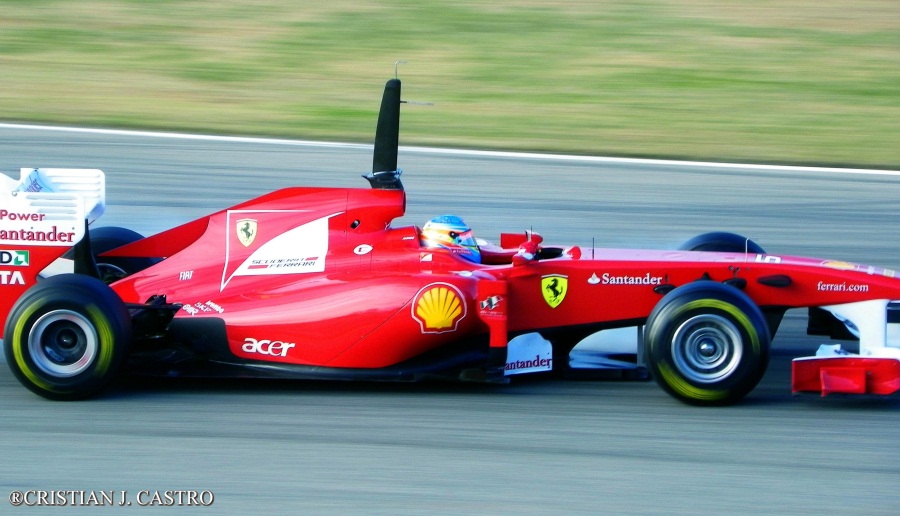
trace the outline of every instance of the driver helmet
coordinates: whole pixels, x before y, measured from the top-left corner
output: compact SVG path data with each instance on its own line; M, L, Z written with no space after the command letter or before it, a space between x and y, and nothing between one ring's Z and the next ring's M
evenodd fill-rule
M480 263L481 255L471 229L465 223L460 217L453 215L443 215L431 219L424 225L421 234L421 243L423 247L449 249L452 253L475 263Z

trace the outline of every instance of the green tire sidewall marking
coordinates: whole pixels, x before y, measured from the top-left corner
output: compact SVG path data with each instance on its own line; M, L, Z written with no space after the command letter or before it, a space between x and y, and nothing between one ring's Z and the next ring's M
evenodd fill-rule
M703 389L695 386L683 379L683 377L671 369L668 363L660 363L658 367L661 375L665 381L673 390L686 397L693 399L704 401L719 401L727 397L728 393L726 390L719 390Z
M22 340L25 324L38 309L41 300L39 299L29 305L17 321L12 338L12 345L16 364L19 370L32 384L41 389L49 391L54 390L53 386L44 381L32 370L26 361L23 353L23 349L27 344L22 345Z
M760 355L761 345L756 329L745 313L732 304L718 299L700 299L688 302L674 309L671 318L676 318L688 311L705 308L721 310L735 319L744 329L746 334L750 337L751 345L756 356ZM672 369L668 362L657 363L658 371L666 383L675 391L688 398L703 401L720 401L729 395L728 390L717 389L706 389L698 387L690 383L681 375Z
M115 341L114 332L109 323L108 319L100 308L93 304L86 307L86 310L94 326L97 333L98 343L100 353L98 358L95 363L94 376L100 376L108 370L113 362Z

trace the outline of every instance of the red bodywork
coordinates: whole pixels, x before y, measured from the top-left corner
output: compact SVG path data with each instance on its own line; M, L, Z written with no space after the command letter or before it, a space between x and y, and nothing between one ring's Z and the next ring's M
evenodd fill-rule
M105 256L166 257L163 262L112 285L126 302L142 303L154 295L165 295L168 302L184 304L175 319L218 318L225 322L228 350L238 359L331 368L372 369L394 366L462 339L480 337L494 347L506 346L507 336L533 331L641 325L668 289L704 278L720 282L736 282L764 311L900 298L900 283L889 270L828 260L744 253L558 248L547 258L514 261L515 249L483 249L488 264L473 264L445 250L421 248L416 227L391 228L390 221L404 213L405 197L403 190L294 188L277 191L113 251ZM246 245L239 242L240 221L254 221L254 239ZM260 252L268 244L293 233L300 239L281 242L274 252ZM503 235L501 243L516 245L526 240L526 235ZM320 224L320 234L297 229ZM493 307L482 308L489 297L498 301ZM555 277L557 304L549 285Z
M794 391L888 394L900 389L900 282L891 270L837 261L746 252L703 252L683 250L599 249L544 245L537 235L507 233L500 236L500 246L481 245L482 263L472 263L449 250L422 247L417 226L393 228L391 222L405 213L405 193L402 189L287 188L263 196L102 254L101 258L132 257L161 258L159 262L110 285L134 312L159 309L152 301L165 298L165 310L176 310L170 324L150 326L137 317L135 361L163 356L164 374L274 375L396 379L427 375L464 377L467 370L510 370L510 359L529 370L566 369L568 354L581 340L601 330L641 326L668 291L702 280L728 284L742 291L764 313L772 335L787 308L821 307L862 327L861 346L869 355L852 357L818 356L794 361ZM44 216L21 208L2 234L19 238L0 249L4 294L0 306L4 318L18 298L38 281L38 274L69 248L49 241L31 245L27 239L66 230L81 238L78 210L66 223L47 221L44 229L28 218ZM552 353L508 356L507 347L515 337L534 333L552 346ZM640 363L639 336L630 352ZM228 371L208 369L209 364L228 366Z

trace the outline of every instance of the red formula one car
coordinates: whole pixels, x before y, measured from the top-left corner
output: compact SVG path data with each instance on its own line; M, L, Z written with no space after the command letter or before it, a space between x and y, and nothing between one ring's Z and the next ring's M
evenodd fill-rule
M794 360L794 391L889 394L900 389L900 282L893 271L843 262L766 254L756 243L730 233L701 234L677 250L594 249L544 245L540 236L529 232L502 234L497 245L475 240L459 218L445 215L419 227L391 227L391 221L405 213L405 195L396 166L401 83L393 78L386 86L377 128L371 189L287 188L239 204L147 238L121 228L87 228L104 209L104 174L97 170L23 169L20 180L0 176L0 315L6 359L14 375L30 390L52 399L78 399L98 392L128 365L147 374L393 380L444 378L503 383L514 374L598 370L627 376L652 377L674 397L693 404L726 404L739 400L754 388L767 368L770 341L787 309L809 308L809 333L860 339L860 354L850 354L835 346L822 346L816 356ZM571 349L591 338L595 360L570 358Z

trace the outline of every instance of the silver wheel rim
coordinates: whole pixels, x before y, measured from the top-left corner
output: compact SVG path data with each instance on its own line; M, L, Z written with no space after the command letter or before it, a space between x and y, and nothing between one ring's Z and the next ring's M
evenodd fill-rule
M715 314L700 314L686 320L678 328L674 334L672 342L672 354L676 367L687 379L696 383L713 383L729 376L740 364L743 350L740 331L729 319Z
M54 310L43 315L34 324L28 338L28 347L29 353L36 366L44 373L57 377L71 377L79 374L89 368L97 355L98 347L98 336L92 324L84 315L68 310Z

